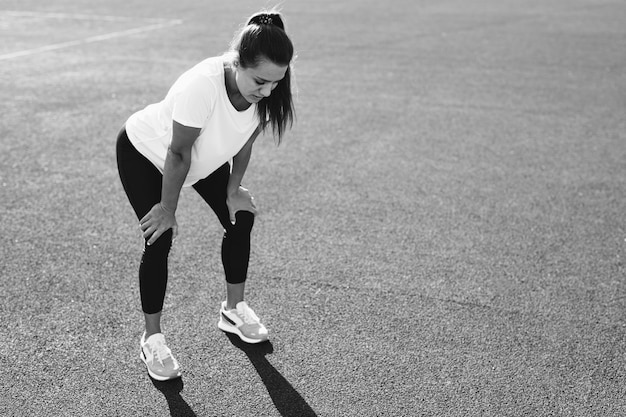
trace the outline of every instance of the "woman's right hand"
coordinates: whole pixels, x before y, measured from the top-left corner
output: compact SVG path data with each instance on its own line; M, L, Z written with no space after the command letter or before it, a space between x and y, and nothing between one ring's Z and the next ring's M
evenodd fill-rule
M230 220L231 224L235 225L236 219L236 213L239 211L247 211L257 215L257 208L254 199L250 193L246 188L239 186L235 192L227 194L227 199L226 201L229 212Z
M140 227L143 233L144 240L148 238L147 245L151 245L165 232L171 228L173 232L173 239L178 235L178 227L174 212L164 208L161 203L157 203L152 208L140 221Z

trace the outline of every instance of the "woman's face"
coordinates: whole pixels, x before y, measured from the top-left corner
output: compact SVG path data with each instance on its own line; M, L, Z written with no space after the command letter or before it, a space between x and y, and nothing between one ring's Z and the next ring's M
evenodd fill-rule
M235 80L240 93L247 102L252 103L257 103L264 98L269 96L278 83L285 76L288 66L280 66L268 60L262 59L256 67L245 68L237 67L236 76Z

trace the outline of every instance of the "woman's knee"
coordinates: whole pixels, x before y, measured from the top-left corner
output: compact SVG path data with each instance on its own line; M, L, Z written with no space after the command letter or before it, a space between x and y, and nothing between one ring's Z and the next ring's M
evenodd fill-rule
M154 242L150 245L147 244L147 238L144 242L144 256L167 257L171 248L172 244L173 232L171 228L165 232Z
M251 212L247 211L238 211L235 215L235 224L231 226L227 232L230 232L238 234L250 234L254 224L255 215Z

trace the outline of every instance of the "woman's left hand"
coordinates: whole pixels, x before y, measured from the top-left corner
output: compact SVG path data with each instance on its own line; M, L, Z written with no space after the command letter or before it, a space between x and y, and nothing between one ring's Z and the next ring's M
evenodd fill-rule
M140 221L140 228L143 232L143 236L146 241L147 245L152 245L163 233L171 228L173 232L172 239L175 239L178 233L178 227L174 212L166 210L161 203L157 203L152 208Z
M247 211L257 215L257 210L254 198L246 188L239 186L237 190L233 193L228 194L226 202L229 211L230 221L234 226L236 219L235 214L239 211Z

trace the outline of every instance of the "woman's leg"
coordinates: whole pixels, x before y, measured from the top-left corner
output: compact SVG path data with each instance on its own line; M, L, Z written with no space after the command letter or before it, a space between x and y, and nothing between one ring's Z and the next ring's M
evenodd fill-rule
M221 330L238 335L242 340L248 343L259 343L268 340L268 331L253 311L244 301L244 292L250 254L250 236L254 221L254 214L247 211L240 211L235 214L236 221L234 225L230 223L230 218L226 202L226 190L230 174L230 166L226 164L210 176L196 183L194 187L215 212L224 228L224 235L222 243L222 260L226 277L227 300L221 304L218 326Z
M161 198L162 175L151 162L138 152L130 142L123 128L118 137L116 149L118 168L121 181L125 191L138 219L142 218ZM155 333L161 333L160 324L160 318L167 285L167 259L171 247L172 231L165 232L154 244L149 246L145 244L139 269L139 278L141 303L146 325L146 338Z
M231 224L226 201L226 189L230 174L230 164L225 164L208 177L196 183L193 187L210 206L217 216L224 229L221 251L221 256L226 278L227 295L226 306L229 310L235 308L236 304L244 300L245 283L248 269L250 252L250 236L254 221L254 214L246 211L237 212L235 225Z

